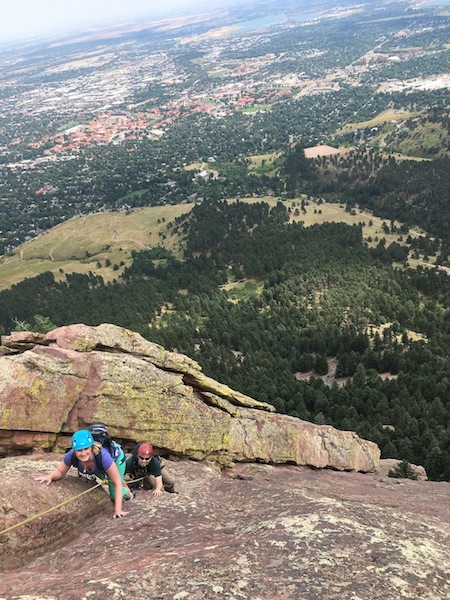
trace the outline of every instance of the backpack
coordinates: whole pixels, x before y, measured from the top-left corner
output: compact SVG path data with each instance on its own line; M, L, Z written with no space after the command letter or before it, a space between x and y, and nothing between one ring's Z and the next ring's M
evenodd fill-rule
M109 433L106 425L102 423L98 423L92 425L88 428L92 435L95 441L99 443L109 452L113 459L117 458L121 451L121 447L118 443L114 441Z

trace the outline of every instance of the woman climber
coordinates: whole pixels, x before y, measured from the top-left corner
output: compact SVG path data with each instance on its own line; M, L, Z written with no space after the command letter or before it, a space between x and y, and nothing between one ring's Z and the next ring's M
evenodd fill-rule
M115 443L117 456L112 456L108 450L102 447L100 443L95 441L91 432L86 429L75 432L72 437L72 449L65 454L62 460L50 474L36 477L36 481L49 485L53 481L61 480L67 473L71 466L77 468L80 475L89 476L107 477L110 496L114 500L115 508L113 518L120 518L128 514L122 510L122 499L128 500L133 498L133 494L124 480L126 457L121 447Z

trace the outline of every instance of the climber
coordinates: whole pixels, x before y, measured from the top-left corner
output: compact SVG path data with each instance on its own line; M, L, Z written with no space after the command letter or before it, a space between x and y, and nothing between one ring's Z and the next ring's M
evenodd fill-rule
M174 487L175 485L173 477L168 473L163 461L158 455L154 454L152 445L148 443L141 443L135 445L132 450L131 456L126 460L126 474L130 475L129 484L133 487L133 479L143 479L142 483L137 484L147 490L152 490L153 496L159 496L163 494L164 490L170 493L176 493Z
M110 494L115 504L114 518L121 518L129 513L122 511L122 501L131 499L135 496L124 480L126 457L121 447L117 445L119 449L117 457L113 458L109 452L94 440L91 432L85 429L75 432L72 437L72 449L66 453L61 461L51 474L35 477L36 481L49 485L53 481L61 480L72 466L77 468L80 476L97 476L101 478L106 474Z

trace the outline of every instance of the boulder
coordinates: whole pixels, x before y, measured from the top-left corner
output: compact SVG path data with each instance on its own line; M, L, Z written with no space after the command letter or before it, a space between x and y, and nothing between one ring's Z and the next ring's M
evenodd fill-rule
M138 440L148 439L163 453L187 457L196 460L211 460L223 465L244 462L284 463L322 468L370 472L378 470L380 454L378 446L357 436L354 432L338 430L329 426L318 426L290 416L278 414L270 404L260 402L228 387L203 374L199 365L187 356L168 351L134 332L109 324L92 327L80 324L58 328L44 336L23 332L2 337L2 346L14 352L0 354L0 452L5 455L28 449L45 449L60 452L67 448L71 433L94 422L106 422L112 435L127 447Z

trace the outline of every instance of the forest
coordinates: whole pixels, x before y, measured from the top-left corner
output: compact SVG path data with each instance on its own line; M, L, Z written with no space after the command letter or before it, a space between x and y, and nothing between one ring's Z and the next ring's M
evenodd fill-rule
M273 404L277 410L313 422L355 431L361 436L379 443L384 458L393 457L424 465L431 479L450 480L450 377L450 312L450 277L434 269L394 268L390 257L363 243L360 227L335 222L309 227L289 222L289 210L284 201L271 208L265 203L215 201L199 203L188 215L166 225L176 231L185 246L185 259L179 260L163 247L134 252L132 264L119 280L106 284L96 275L67 274L59 283L50 272L24 281L0 293L1 326L5 332L20 318L20 326L37 321L52 326L80 322L96 325L107 321L140 332L144 337L198 360L207 374L259 400Z
M450 144L448 80L449 18L444 10L374 0L353 11L300 22L288 20L266 30L203 36L210 25L200 24L184 30L64 46L40 45L21 56L7 56L1 65L0 164L0 261L23 256L21 245L73 217L95 213L128 213L139 207L195 206L190 212L158 225L158 245L133 251L129 262L104 257L97 267L111 267L111 279L104 280L95 266L86 274L65 271L65 265L26 279L0 292L0 334L22 329L45 331L72 323L115 323L198 361L206 374L291 416L352 431L379 444L383 458L396 458L425 466L430 479L450 481ZM340 212L379 222L381 230L367 238L365 221L306 224L306 215L321 212L324 204L342 207ZM329 145L338 152L307 159L308 148ZM177 254L165 246L166 237L176 241ZM92 54L102 57L97 66L89 62ZM113 129L123 119L129 129ZM243 2L239 9L249 19Z

